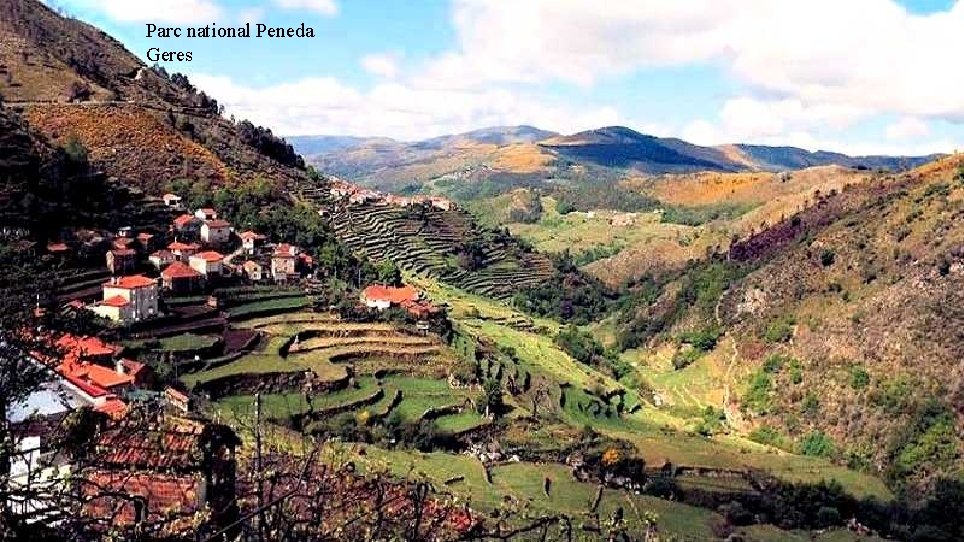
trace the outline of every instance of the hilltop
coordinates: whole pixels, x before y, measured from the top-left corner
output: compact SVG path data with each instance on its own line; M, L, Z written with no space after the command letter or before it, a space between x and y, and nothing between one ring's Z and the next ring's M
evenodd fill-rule
M156 194L164 190L163 181L181 179L204 185L229 185L243 180L261 177L285 184L306 180L304 164L291 148L268 130L244 121L235 123L223 118L218 102L193 86L185 76L149 67L113 38L84 22L61 16L42 3L34 0L1 0L0 5L0 35L5 46L0 51L0 95L7 106L20 112L27 121L56 145L79 144L87 150L92 161L113 178Z
M883 156L854 156L824 151L813 152L798 148L739 144L710 147L696 145L677 138L664 138L643 134L626 127L612 126L565 135L528 126L509 126L488 128L412 142L404 142L386 138L307 136L290 139L296 148L307 156L308 161L327 172L384 189L410 188L472 198L480 192L490 195L520 187L540 186L545 180L579 182L590 178L608 182L630 175L657 175L666 173L785 171L818 166L836 165L850 168L904 170L932 160L938 155L911 157ZM457 184L489 184L487 188L470 190Z

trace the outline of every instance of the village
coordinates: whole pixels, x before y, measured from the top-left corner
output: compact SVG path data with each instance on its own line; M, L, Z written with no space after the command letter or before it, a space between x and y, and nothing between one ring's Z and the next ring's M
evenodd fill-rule
M108 521L115 530L160 523L175 533L204 510L217 525L233 522L237 461L234 450L242 441L233 429L212 419L212 399L227 392L210 392L217 386L187 386L178 371L223 366L261 350L270 339L262 330L235 326L236 320L314 310L311 285L315 282L317 265L309 251L249 229L239 232L212 207L186 210L179 195L168 193L162 196L163 208L171 218L167 231L136 230L125 226L113 232L81 231L47 245L46 256L68 262L72 258L101 259L107 273L70 290L67 295L37 300L34 315L40 322L50 310L91 321L90 334L54 333L40 327L28 332L39 347L28 355L32 363L49 374L44 384L9 411L8 420L19 436L17 459L10 468L14 486L33 489L33 496L8 503L14 510L37 521L55 521L64 511L53 496L57 490L81 479L82 515L94 521ZM375 322L389 314L409 322L419 336L436 332L445 310L432 304L415 287L399 284L370 284L355 295L350 313ZM64 434L76 429L80 423L96 454L79 459L57 449ZM165 517L172 510L178 510L177 522ZM295 387L306 391L314 377ZM294 372L311 373L309 368L294 366ZM22 250L35 252L37 248L25 245ZM298 336L290 350L298 350ZM347 378L339 386L350 386Z

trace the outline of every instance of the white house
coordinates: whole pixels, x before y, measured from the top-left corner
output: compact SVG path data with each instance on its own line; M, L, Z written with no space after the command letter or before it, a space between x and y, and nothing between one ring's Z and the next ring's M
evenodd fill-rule
M199 219L204 221L217 219L218 216L216 210L212 208L201 208L196 210L194 216Z
M223 257L220 253L213 251L206 251L194 255L190 257L189 262L190 267L194 269L206 278L222 275L223 265Z
M153 317L158 314L158 280L138 275L111 278L103 287L103 301L89 307L92 311L99 315L121 323L128 323Z
M201 240L206 244L219 246L225 244L230 240L231 232L231 226L229 222L221 219L213 219L205 221L201 226L200 231Z

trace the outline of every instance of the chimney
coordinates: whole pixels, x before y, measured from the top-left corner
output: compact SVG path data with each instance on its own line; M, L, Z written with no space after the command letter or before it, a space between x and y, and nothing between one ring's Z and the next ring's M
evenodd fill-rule
M115 369L118 374L125 374L125 370L124 366L122 362L122 359L118 358L115 362Z

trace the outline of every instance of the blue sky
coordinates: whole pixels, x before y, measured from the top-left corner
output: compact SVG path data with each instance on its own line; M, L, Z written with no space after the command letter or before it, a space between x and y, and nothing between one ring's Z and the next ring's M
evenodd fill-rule
M262 0L169 0L165 2L130 0L47 0L50 4L103 28L145 60L149 48L193 52L193 61L161 63L170 71L182 71L237 116L249 118L286 135L327 134L362 135L417 139L499 124L530 124L567 133L617 123L654 135L679 137L703 144L735 142L786 144L856 153L896 153L951 152L964 142L964 78L946 53L964 50L964 0L809 0L611 0L605 3L591 0ZM315 38L206 39L146 38L146 26L238 26L247 22L279 27L311 26Z

